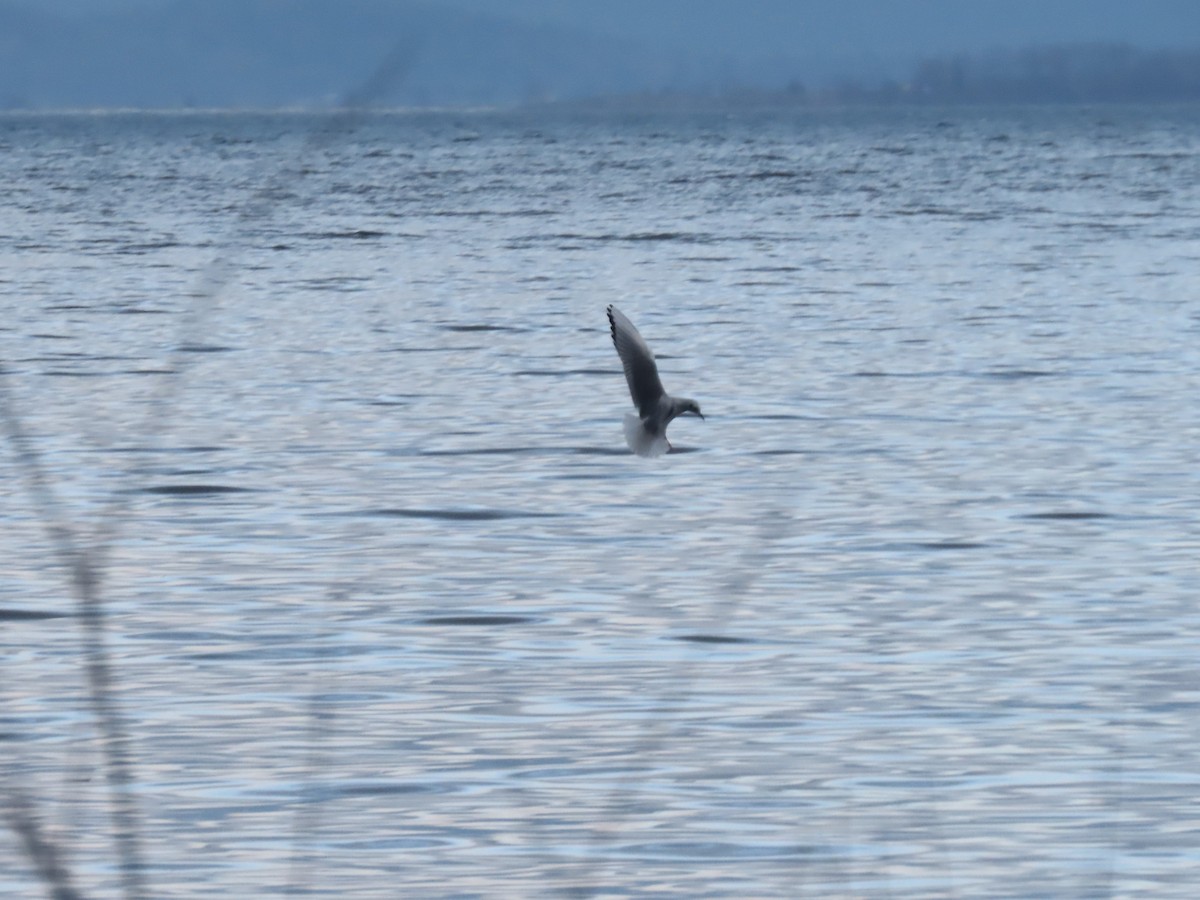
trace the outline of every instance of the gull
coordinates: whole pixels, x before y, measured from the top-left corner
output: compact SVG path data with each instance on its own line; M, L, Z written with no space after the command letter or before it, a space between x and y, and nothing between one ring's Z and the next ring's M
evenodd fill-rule
M624 432L629 447L639 456L658 457L672 448L666 437L666 428L673 419L681 415L690 414L704 418L697 403L692 399L672 397L666 394L659 377L654 355L632 322L613 305L608 305L607 310L614 345L621 359L632 398L638 414L626 413L624 420Z

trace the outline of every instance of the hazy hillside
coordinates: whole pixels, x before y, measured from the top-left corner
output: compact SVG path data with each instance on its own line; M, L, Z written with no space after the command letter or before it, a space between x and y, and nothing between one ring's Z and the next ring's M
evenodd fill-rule
M761 0L614 0L585 6L538 0L84 0L0 0L0 108L151 107L315 107L336 105L352 93L366 101L386 105L463 106L635 96L642 103L709 102L951 102L1191 99L1200 96L1196 45L1200 2L1187 7L1161 0L1134 9L1114 0L988 0L900 4L887 0L853 0L824 4ZM1109 33L1137 35L1117 41L1097 38Z
M423 4L377 0L209 0L203 3L180 3L156 9L65 17L0 2L0 107L136 106L141 107L318 105L335 103L348 91L363 85L391 56L393 77L385 79L373 101L405 104L495 104L633 90L649 84L688 87L696 83L683 59L664 58L629 42L559 28L530 26L511 19L434 8Z
M959 55L922 61L906 86L915 97L936 102L1091 102L1200 101L1200 50L1143 50L1124 44L1086 44L1082 45L1034 47L1015 52L996 52L978 55Z

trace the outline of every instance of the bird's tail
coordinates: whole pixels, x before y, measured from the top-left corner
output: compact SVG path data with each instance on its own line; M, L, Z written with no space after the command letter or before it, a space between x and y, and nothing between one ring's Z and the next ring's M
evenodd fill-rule
M626 413L624 419L624 433L629 446L637 455L645 457L655 457L660 456L667 452L669 445L664 435L652 435L647 431L639 417L632 413Z

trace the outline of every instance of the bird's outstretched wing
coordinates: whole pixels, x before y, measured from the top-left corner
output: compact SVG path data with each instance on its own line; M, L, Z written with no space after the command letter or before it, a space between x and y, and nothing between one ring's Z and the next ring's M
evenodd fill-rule
M652 414L665 392L658 374L654 355L632 322L614 306L609 305L607 309L614 345L621 359L633 402L643 417Z

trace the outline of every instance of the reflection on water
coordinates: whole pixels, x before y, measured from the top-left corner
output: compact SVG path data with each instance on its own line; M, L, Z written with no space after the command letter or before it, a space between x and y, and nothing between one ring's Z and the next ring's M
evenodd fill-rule
M3 457L0 722L6 784L29 794L85 894L110 892L117 883L100 750L86 694L76 613L47 518L77 530L116 526L103 577L115 688L132 743L147 879L156 897L303 890L319 896L1085 896L1190 896L1197 865L1197 543L1197 236L1200 138L1189 109L830 112L770 117L548 118L488 115L377 116L315 146L305 116L2 116L0 168L13 196L0 214L5 391L53 497L40 492L11 435ZM659 355L664 381L688 386L710 417L672 425L677 452L651 462L628 454L620 427L629 400L603 315L609 301L628 310ZM18 897L40 891L27 858L9 834L0 890ZM263 215L237 218L250 197L279 172L293 172ZM207 299L214 258L228 267L228 285Z

